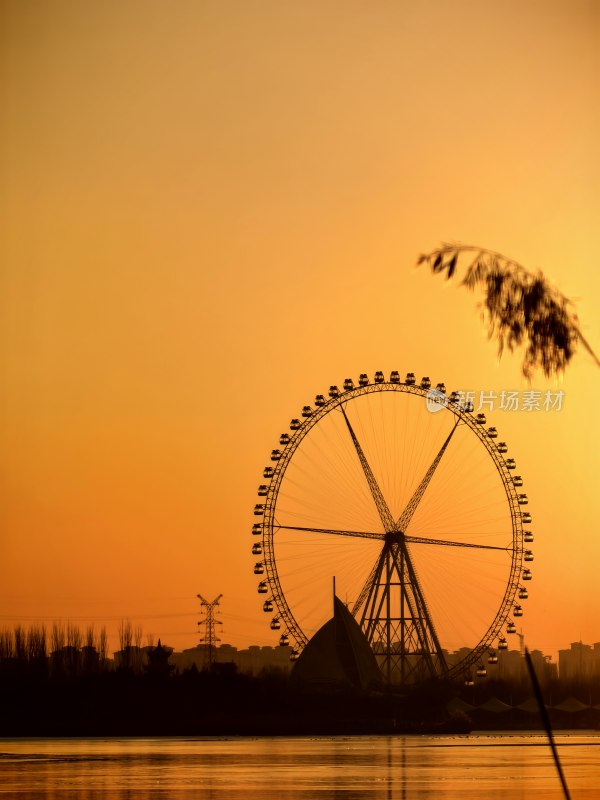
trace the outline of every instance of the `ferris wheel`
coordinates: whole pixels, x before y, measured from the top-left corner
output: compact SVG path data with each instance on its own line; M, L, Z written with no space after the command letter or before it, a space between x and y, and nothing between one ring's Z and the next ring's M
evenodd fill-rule
M508 648L507 635L516 633L515 619L522 616L533 554L527 547L533 540L530 513L522 509L528 502L516 465L494 427L487 427L485 413L474 413L473 403L460 392L447 393L443 383L433 389L427 376L418 385L412 372L403 381L395 370L387 378L377 371L372 380L363 373L356 384L348 377L341 387L332 385L327 396L319 394L283 432L258 489L253 536L254 573L259 576L258 592L281 645L292 645L291 657L294 661L312 636L331 616L333 578L338 596L347 605L367 638L387 683L406 684L436 676L485 676L488 664L498 663L497 651Z

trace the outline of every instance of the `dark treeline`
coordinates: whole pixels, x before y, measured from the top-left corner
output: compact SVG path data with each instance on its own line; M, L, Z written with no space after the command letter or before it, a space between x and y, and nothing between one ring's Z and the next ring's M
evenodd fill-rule
M257 676L239 673L232 665L216 665L209 671L187 670L181 674L157 675L146 672L139 674L125 668L93 674L80 674L69 678L40 680L29 673L0 686L0 736L276 735L423 732L434 730L466 731L471 727L468 718L461 713L444 711L445 689L440 684L434 687L437 697L429 690L419 701L382 694L365 694L352 691L314 694L298 692L282 669L265 670Z
M70 678L80 674L92 674L108 668L107 636L104 627L97 633L91 625L84 631L70 623L66 625L55 623L48 632L44 626L36 625L27 628L17 625L12 630L5 628L0 630L0 680L4 683L29 677L37 680Z
M106 634L89 628L83 633L74 627L54 625L49 632L39 626L0 631L0 736L212 735L276 735L313 734L464 732L472 729L539 728L538 715L513 709L498 715L473 708L493 697L511 706L530 700L532 693L527 681L483 680L471 688L439 680L421 684L406 692L361 693L352 691L302 692L289 674L274 668L253 676L238 672L234 664L214 664L211 670L200 671L194 668L178 673L168 666L168 651L161 660L148 660L142 665L133 658L114 663L108 659ZM573 696L588 707L600 703L600 688L597 682L565 684L554 680L545 687L546 702L553 706ZM600 711L591 707L574 714L551 710L555 727L599 727ZM124 624L120 636L123 652L139 653L139 647L130 643L140 639Z

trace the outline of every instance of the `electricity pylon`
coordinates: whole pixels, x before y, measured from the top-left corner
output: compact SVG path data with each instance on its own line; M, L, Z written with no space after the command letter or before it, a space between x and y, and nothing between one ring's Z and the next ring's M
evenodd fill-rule
M216 634L216 625L223 625L220 620L215 619L215 610L218 605L223 595L221 594L215 598L212 602L208 602L201 594L197 595L201 602L201 611L205 616L198 621L197 626L204 625L204 636L200 638L200 644L205 644L207 647L207 653L208 669L211 670L214 660L214 652L216 643L220 641Z

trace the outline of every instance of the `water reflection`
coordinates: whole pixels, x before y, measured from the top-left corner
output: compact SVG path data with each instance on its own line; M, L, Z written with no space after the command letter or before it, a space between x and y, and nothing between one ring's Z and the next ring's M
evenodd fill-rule
M50 798L131 800L167 797L177 800L200 796L209 800L275 797L282 800L323 800L333 798L348 800L449 800L484 797L488 800L531 798L534 793L549 800L563 797L544 737L518 734L493 736L298 738L247 739L122 739L0 740L0 770L2 774L2 800ZM562 761L573 796L595 790L600 769L600 738L599 734L558 736Z

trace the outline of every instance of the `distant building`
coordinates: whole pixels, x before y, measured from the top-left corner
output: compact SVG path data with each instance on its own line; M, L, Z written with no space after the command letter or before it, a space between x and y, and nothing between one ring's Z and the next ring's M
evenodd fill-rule
M520 650L498 650L494 652L498 659L498 663L489 665L488 654L482 654L481 665L487 669L487 677L507 681L512 681L524 679L529 680L525 660ZM545 683L557 677L557 665L551 662L551 656L545 656L540 650L534 650L530 653L535 670L540 683ZM462 648L457 651L446 655L447 662L451 667L470 655L470 648ZM478 664L473 664L472 672L477 669Z
M546 656L539 650L531 650L530 654L535 671L540 683L545 683L551 680L556 680L558 677L558 665L551 660L551 656Z
M58 649L51 652L49 658L50 668L51 674L55 676L74 677L80 672L81 654L79 647L71 645L65 645Z
M290 660L291 650L290 646L253 646L237 652L236 661L239 671L251 674L259 674L263 669L276 668L287 672L291 669L292 663Z
M147 663L146 648L142 648L136 645L129 645L118 651L114 652L114 665L116 669L128 670L136 674L141 673Z
M100 655L95 647L91 645L86 645L81 648L80 657L82 670L85 674L96 673L100 668Z
M559 650L559 675L561 680L572 680L577 681L595 679L600 679L600 641L591 645L584 644L580 641L571 643L569 650Z
M240 672L256 675L264 669L277 668L288 672L291 667L290 657L291 651L290 646L278 646L274 647L264 646L252 646L244 650L239 650L235 647L228 644L224 644L218 647L213 648L212 659L215 664L234 663ZM192 648L186 649L172 654L171 663L181 672L194 666L201 671L208 668L209 660L209 650L208 645L202 644Z

